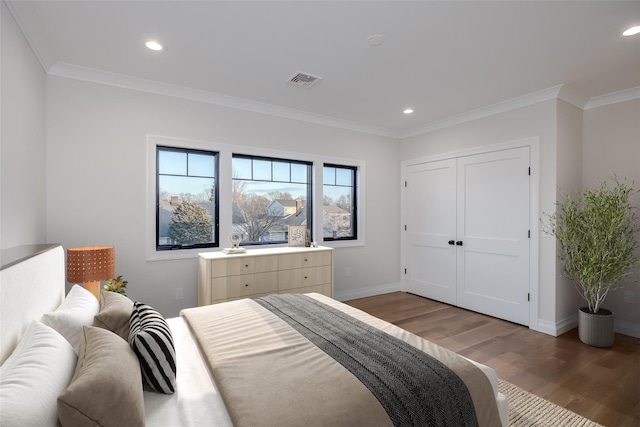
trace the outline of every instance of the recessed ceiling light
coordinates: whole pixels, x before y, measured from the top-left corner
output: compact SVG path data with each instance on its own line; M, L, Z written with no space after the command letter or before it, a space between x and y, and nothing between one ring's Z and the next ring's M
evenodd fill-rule
M640 33L640 25L638 25L629 28L622 33L623 36L631 36Z
M369 45L372 46L380 46L384 41L384 37L381 35L370 35L367 40Z
M154 51L162 51L164 48L164 46L158 42L153 40L152 40L145 42L146 47Z
M407 114L411 114L415 111L414 110L410 108L408 108L402 111L404 112L402 113Z

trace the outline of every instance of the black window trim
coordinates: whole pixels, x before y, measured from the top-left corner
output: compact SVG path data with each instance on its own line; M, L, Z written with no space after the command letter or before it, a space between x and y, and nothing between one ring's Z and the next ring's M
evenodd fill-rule
M208 248L218 248L220 245L219 226L219 204L220 206L219 190L220 152L208 150L182 147L176 147L160 145L156 145L155 153L156 151L155 162L156 164L155 183L155 247L158 252L166 251ZM215 171L214 182L215 196L214 217L214 225L215 241L210 243L203 243L191 245L159 245L159 232L160 220L159 216L160 202L159 198L160 190L159 179L160 175L159 160L159 151L170 151L182 153L194 153L198 154L214 155L214 167ZM172 174L162 174L166 176Z
M313 235L313 205L314 183L313 177L314 175L314 162L312 161L297 160L280 157L274 157L259 155L252 155L236 153L231 153L232 164L234 158L240 158L252 160L260 160L293 163L303 165L307 167L307 192L306 208L307 212L306 216L307 222L307 229L310 230L311 235ZM278 245L287 244L286 240L281 242L241 242L239 246L257 246ZM250 178L251 181L262 182L268 182L285 183L285 181L262 180ZM293 181L288 182L291 183L304 184ZM232 181L236 178L232 177Z
M353 173L353 186L352 217L353 235L346 237L323 237L323 241L329 242L350 241L358 240L358 191L358 178L359 168L358 166L344 165L332 163L323 163L323 171L325 167L346 169L350 169ZM322 184L324 190L324 181Z

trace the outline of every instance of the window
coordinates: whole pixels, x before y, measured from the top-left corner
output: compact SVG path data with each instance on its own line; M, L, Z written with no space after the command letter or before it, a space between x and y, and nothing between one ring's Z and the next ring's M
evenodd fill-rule
M329 164L325 164L323 170L323 235L324 241L348 240L357 240L357 211L356 182L357 167L343 166Z
M267 244L288 242L288 225L305 225L308 230L312 230L312 163L300 161L242 155L232 155L232 230L243 235L242 244Z
M194 258L199 253L229 246L228 237L234 232L243 234L242 246L288 245L288 225L304 225L310 234L309 238L321 244L335 248L361 246L365 244L365 221L364 217L366 174L365 162L354 159L344 159L256 147L247 148L248 152L241 153L238 146L218 143L150 135L147 137L146 252L148 261Z
M164 250L218 247L219 216L218 211L218 186L216 180L218 173L218 153L209 151L170 147L156 146L156 250Z

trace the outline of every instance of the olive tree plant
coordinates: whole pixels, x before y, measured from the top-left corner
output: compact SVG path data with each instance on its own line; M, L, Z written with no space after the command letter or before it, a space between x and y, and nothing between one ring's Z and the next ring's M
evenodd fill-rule
M614 177L602 182L599 188L585 190L573 198L568 195L556 203L557 208L555 213L546 215L547 222L543 222L542 230L557 238L561 248L559 258L564 269L564 276L573 281L578 291L587 302L590 313L597 313L610 290L621 287L621 279L630 274L633 267L640 263L636 250L638 246L637 234L640 230L637 214L638 207L632 205L630 199L637 192L631 184Z

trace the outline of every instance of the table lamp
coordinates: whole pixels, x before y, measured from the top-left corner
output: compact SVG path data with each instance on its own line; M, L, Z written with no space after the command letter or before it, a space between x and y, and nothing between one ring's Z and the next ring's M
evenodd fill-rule
M115 248L112 246L90 246L86 247L71 248L67 250L67 281L71 283L83 283L84 288L90 291L99 301L100 297L100 280L109 280L115 276Z

